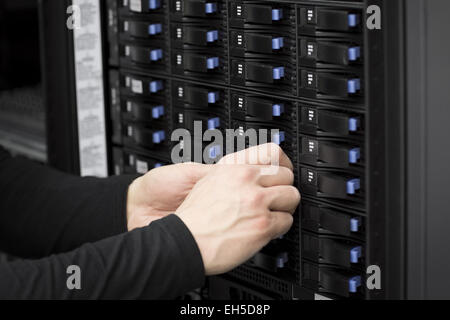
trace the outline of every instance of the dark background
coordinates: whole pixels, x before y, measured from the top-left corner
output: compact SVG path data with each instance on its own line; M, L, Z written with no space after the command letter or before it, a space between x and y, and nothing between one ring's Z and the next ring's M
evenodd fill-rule
M40 73L40 60L39 39L38 16L37 1L29 0L2 0L0 4L0 89L2 90L38 84L41 80Z

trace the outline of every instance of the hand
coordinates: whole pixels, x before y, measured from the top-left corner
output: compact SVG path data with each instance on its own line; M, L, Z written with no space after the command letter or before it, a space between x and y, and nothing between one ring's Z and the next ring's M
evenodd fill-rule
M138 228L144 227L155 221L175 212L189 193L195 184L209 172L212 166L190 163L162 167L152 170L145 175L135 180L130 186L128 190L127 207L127 217L128 231Z
M245 262L253 256L270 241L288 232L293 222L292 216L300 200L300 195L297 189L292 186L294 179L291 162L278 146L270 145L271 152L260 157L259 163L268 164L274 155L278 157L280 165L275 175L263 175L261 169L267 169L267 165L231 164L224 164L220 162L212 168L194 187L181 206L177 209L176 213L191 231L199 247L207 275L214 275L224 273ZM244 157L256 149L244 150ZM224 162L230 163L226 158Z

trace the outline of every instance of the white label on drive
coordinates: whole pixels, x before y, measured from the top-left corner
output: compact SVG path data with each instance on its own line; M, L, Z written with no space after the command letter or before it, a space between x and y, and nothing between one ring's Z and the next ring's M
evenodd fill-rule
M129 165L132 166L133 166L135 162L135 158L134 155L130 155L129 158Z
M132 81L131 79L131 90L133 93L142 94L143 92L143 85L142 81L133 79Z
M141 0L130 0L130 7L129 5L130 11L141 12L142 12L142 5Z
M142 174L144 174L148 172L149 170L147 162L142 161L138 160L136 162L136 169L137 173Z

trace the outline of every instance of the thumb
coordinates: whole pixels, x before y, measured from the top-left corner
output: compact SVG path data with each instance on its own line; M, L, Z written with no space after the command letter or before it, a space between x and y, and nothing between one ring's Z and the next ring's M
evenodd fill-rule
M196 163L182 163L184 164L180 164L181 168L181 170L185 171L188 175L190 181L194 184L196 183L208 174L212 170L213 166L213 165L200 164Z

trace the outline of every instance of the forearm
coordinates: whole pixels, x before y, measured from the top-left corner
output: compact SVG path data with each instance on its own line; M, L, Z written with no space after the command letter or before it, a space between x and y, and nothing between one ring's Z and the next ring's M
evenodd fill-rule
M204 279L204 268L198 247L189 231L177 216L172 215L159 221L154 222L148 227L83 246L69 253L56 255L49 258L33 261L0 259L0 299L170 299L203 285ZM77 265L81 271L81 290L68 290L66 280L70 275L65 272L70 265Z
M16 256L31 258L38 258L61 252L66 252L88 242L94 242L126 231L126 200L128 187L135 177L131 176L116 177L107 179L83 178L68 175L22 159L4 158L0 163L0 249Z

